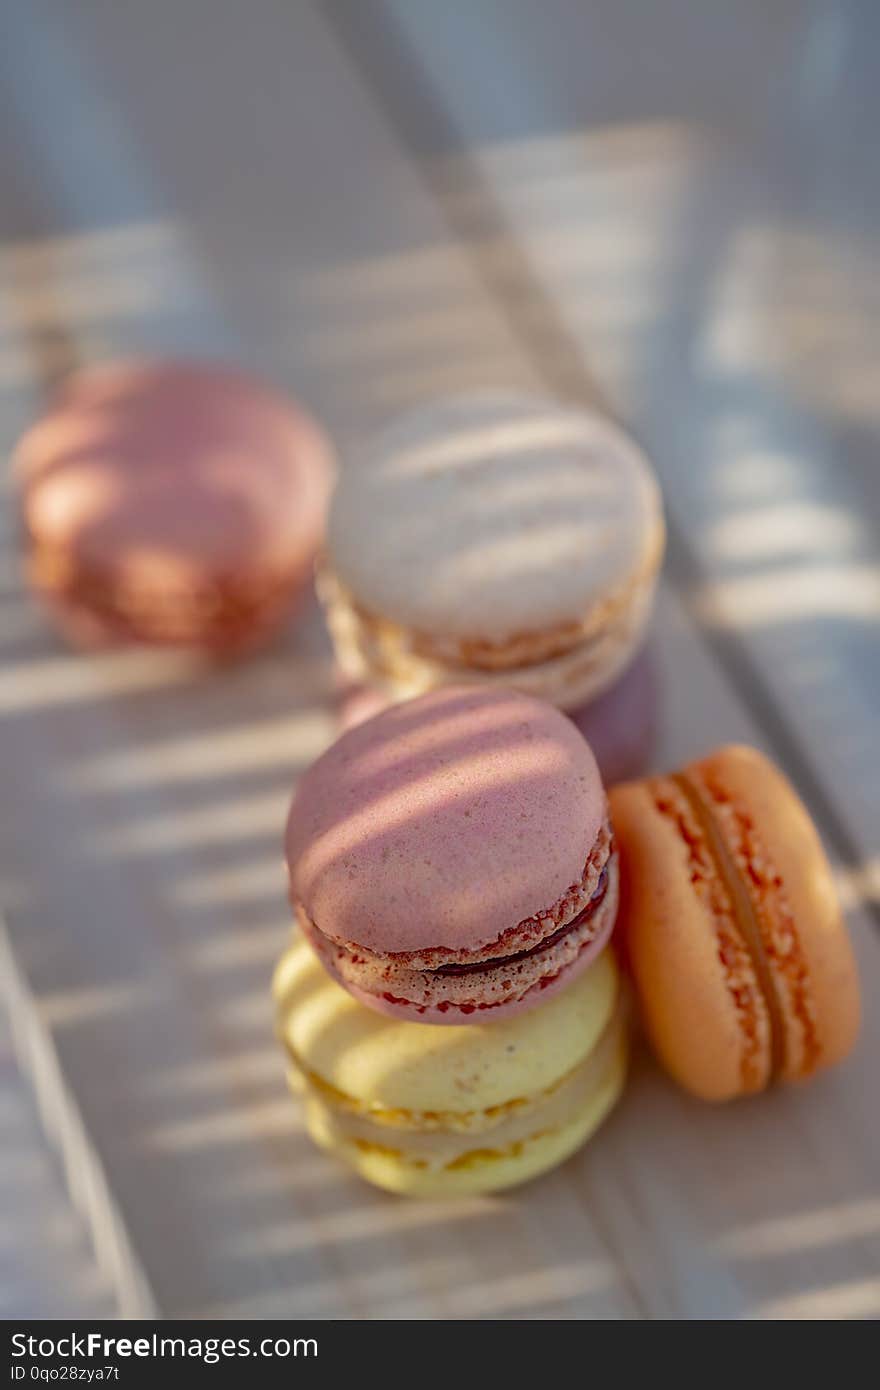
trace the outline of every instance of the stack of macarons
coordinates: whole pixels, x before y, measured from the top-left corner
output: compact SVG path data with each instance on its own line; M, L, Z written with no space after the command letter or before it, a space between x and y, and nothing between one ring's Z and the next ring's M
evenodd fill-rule
M626 1036L619 972L608 946L617 911L620 876L605 794L592 752L577 729L554 707L512 690L450 686L389 708L344 734L302 777L291 807L286 838L292 904L302 935L282 961L275 979L280 1031L297 1085L305 1091L309 1133L366 1176L391 1190L437 1194L495 1189L534 1175L564 1158L594 1130L623 1089Z
M606 777L632 773L645 763L653 729L653 675L643 648L666 537L659 490L646 456L622 430L603 416L529 395L491 392L457 397L417 411L392 425L341 471L331 502L319 584L340 667L348 679L374 692L373 707L451 684L473 683L516 689L553 703L576 719L593 746ZM356 712L366 708L359 694L354 695Z
M619 970L608 943L620 908L617 938L648 1035L672 1076L697 1096L720 1100L807 1076L847 1054L858 1028L858 979L827 862L806 812L780 773L754 750L724 749L680 772L616 786L608 803L602 784L631 774L648 760L654 681L644 642L666 535L659 494L647 459L616 426L596 415L523 395L491 393L449 400L398 421L340 476L331 503L318 584L340 665L356 687L347 731L304 778L289 815L287 844L292 900L302 936L282 962L276 980L280 1027L312 1136L367 1177L392 1190L437 1194L504 1187L547 1169L587 1139L623 1089L627 1040ZM598 745L598 764L580 729Z
M756 749L727 746L674 773L614 787L607 800L594 759L578 730L554 707L511 690L453 686L392 706L346 733L305 773L286 826L291 899L300 932L278 967L274 983L279 1029L312 1138L368 1179L392 1191L435 1196L494 1190L535 1176L566 1158L593 1133L623 1091L628 1040L619 953L649 1038L670 1075L700 1099L725 1100L808 1077L848 1055L859 1027L857 970L824 852L805 808L780 772Z

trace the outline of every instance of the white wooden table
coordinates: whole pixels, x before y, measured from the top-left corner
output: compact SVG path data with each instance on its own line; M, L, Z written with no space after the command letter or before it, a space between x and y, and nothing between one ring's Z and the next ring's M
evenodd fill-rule
M20 586L14 501L5 486L0 544L0 892L5 921L1 975L27 1068L119 1308L127 1314L402 1317L876 1316L880 1311L880 1011L878 718L880 330L877 6L865 3L524 0L391 0L116 3L112 0L7 0L7 39L0 52L0 428L6 449L68 363L130 351L205 352L247 362L306 398L345 449L394 410L438 391L488 382L532 384L607 403L631 424L656 460L666 492L672 539L655 634L667 691L657 761L666 766L728 739L749 739L775 754L811 805L839 869L864 978L867 1019L858 1055L814 1086L716 1110L686 1100L642 1057L622 1106L590 1147L555 1174L510 1195L447 1205L405 1204L370 1190L312 1151L285 1090L268 1001L268 975L289 931L279 841L293 779L332 736L330 653L316 615L251 665L209 676L181 657L132 652L86 659L59 645ZM27 1201L7 1172L3 1200Z

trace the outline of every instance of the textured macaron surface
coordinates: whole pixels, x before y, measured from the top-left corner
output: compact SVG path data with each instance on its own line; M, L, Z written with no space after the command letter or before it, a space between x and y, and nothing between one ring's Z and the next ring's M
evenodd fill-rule
M611 796L623 875L623 933L648 1031L662 1060L680 1083L708 1100L761 1090L775 1080L798 1080L841 1059L853 1046L859 1023L859 990L854 960L825 854L805 808L781 773L756 749L725 747L675 773L615 788Z
M650 467L636 445L608 419L528 396L491 392L457 398L417 411L395 424L341 474L331 505L327 542L329 562L339 581L367 611L426 634L498 640L582 619L595 605L610 601L658 563L664 535L659 493Z
M146 361L86 368L69 379L48 413L25 434L16 451L15 468L24 491L24 519L32 541L52 553L59 564L162 590L184 589L209 574L284 573L308 560L319 539L331 479L330 452L315 425L283 396L241 374L218 366Z
M445 689L391 708L344 734L300 780L288 820L286 843L293 900L325 938L344 944L356 943L373 952L410 956L433 951L450 960L474 958L502 940L511 951L522 945L513 931L519 924L549 910L584 878L586 864L606 819L606 801L596 764L587 744L565 716L545 704L511 692L470 687ZM525 944L535 944L535 931L530 930Z

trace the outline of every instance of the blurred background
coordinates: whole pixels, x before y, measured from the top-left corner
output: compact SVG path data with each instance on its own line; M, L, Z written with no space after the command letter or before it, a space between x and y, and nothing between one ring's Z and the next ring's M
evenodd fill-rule
M880 6L861 0L262 0L4 0L0 72L0 417L4 455L70 365L131 352L193 353L245 364L301 396L328 426L342 452L404 405L462 386L519 383L602 404L627 421L657 465L668 507L671 543L656 632L668 688L658 759L667 764L733 737L763 744L785 766L818 818L851 910L867 990L878 977L880 592L880 160ZM0 898L6 1019L0 1026L0 1312L72 1315L106 1311L275 1316L875 1315L880 1312L876 1124L863 1118L878 1024L870 1017L860 1060L811 1104L701 1117L648 1073L582 1167L544 1182L540 1209L515 1199L443 1209L398 1206L356 1188L310 1151L286 1096L271 1033L266 981L289 929L277 840L292 782L332 735L330 650L315 615L251 665L208 681L178 657L131 652L86 659L60 647L21 586L16 505L4 470L0 498Z

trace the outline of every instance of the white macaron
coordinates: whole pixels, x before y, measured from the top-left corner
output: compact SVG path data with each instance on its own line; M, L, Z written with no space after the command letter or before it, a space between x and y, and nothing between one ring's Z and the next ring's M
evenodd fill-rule
M636 655L650 615L666 535L660 494L651 466L638 446L607 417L520 393L487 392L444 400L402 417L342 468L332 502L320 586L339 660L347 676L382 686L393 699L409 696L455 681L497 682L549 700L565 709L576 709L608 688Z

